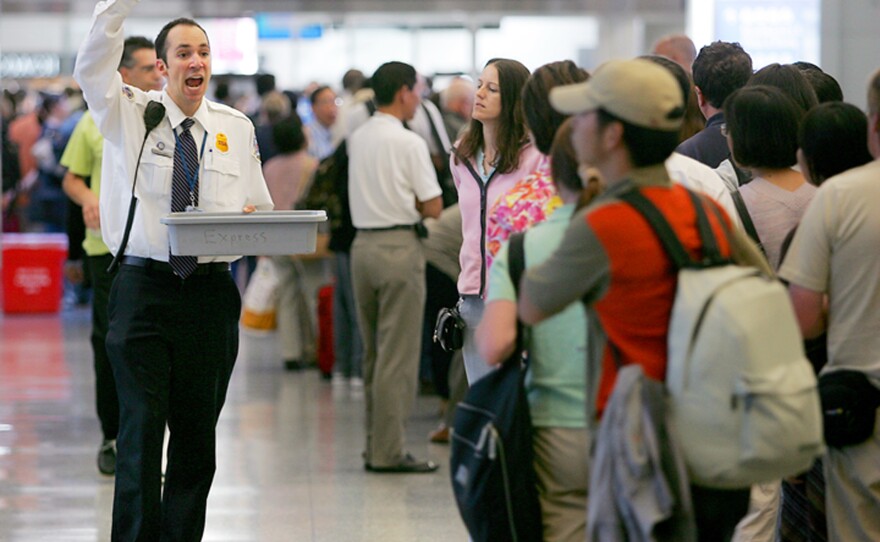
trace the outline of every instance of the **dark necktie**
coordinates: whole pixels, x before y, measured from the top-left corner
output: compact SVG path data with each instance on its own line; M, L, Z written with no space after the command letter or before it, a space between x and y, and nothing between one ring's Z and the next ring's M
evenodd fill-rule
M171 212L184 212L189 205L196 205L198 201L198 185L199 161L196 146L190 130L194 123L193 119L187 117L181 124L182 130L177 139L174 156L171 207ZM178 276L185 279L197 269L197 258L193 256L177 256L169 254L169 262L172 268ZM189 182L193 182L192 188Z

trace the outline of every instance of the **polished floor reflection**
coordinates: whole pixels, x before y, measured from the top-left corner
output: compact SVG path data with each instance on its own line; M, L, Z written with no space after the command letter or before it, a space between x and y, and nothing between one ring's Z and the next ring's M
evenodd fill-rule
M426 434L437 424L437 398L420 396L408 432L410 451L441 463L439 472L427 475L365 474L360 456L363 438L363 399L359 392L320 379L316 370L289 374L282 370L274 338L243 335L239 359L218 430L218 468L209 502L205 541L448 541L468 538L455 510L448 478L448 447L427 443ZM101 437L94 411L88 310L70 309L54 316L0 315L0 542L41 541L55 542L109 540L113 480L98 473L94 460Z

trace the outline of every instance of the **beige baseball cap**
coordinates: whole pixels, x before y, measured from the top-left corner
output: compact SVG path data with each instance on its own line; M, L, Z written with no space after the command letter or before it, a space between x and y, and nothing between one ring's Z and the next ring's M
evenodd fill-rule
M681 89L674 77L667 69L644 59L610 61L602 64L587 82L556 87L552 89L549 96L551 105L558 111L565 114L576 114L601 109L625 121L641 127L662 131L676 131L680 128L684 114L683 98Z

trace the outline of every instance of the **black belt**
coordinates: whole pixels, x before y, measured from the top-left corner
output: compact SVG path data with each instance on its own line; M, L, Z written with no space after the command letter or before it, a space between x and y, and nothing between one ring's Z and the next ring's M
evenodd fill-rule
M122 265L126 265L143 268L147 270L171 274L175 273L168 262L160 261L152 259L133 256L125 256L122 260ZM191 274L196 275L206 275L224 272L229 272L231 265L227 262L212 262L208 263L198 264L197 269Z
M359 231L367 231L376 232L381 231L404 230L413 230L416 228L416 224L411 224L409 225L399 225L383 227L369 228L355 228Z

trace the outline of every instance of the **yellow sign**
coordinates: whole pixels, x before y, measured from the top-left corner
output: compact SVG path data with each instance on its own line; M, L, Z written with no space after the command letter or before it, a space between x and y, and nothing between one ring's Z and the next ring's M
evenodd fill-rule
M228 143L227 136L223 133L218 133L216 137L216 142L215 146L219 151L224 153L228 152Z

